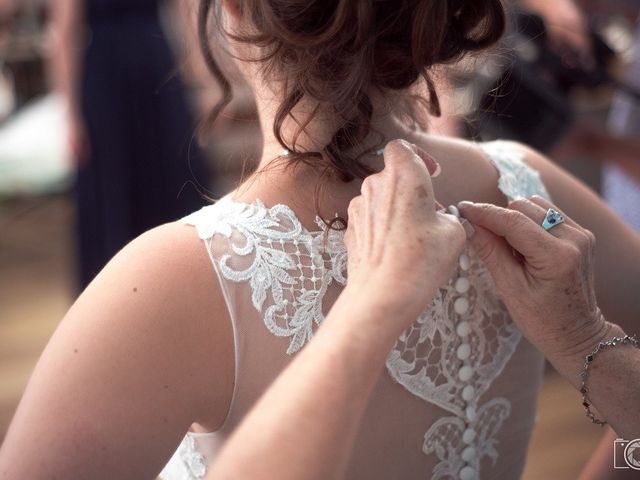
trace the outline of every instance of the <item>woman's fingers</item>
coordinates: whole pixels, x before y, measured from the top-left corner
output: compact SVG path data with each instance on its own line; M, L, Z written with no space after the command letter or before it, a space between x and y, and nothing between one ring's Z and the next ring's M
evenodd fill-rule
M459 202L458 207L462 216L466 218L474 225L482 227L503 238L516 250L526 257L536 257L542 255L555 245L559 240L543 229L541 225L537 223L520 211L502 208L491 204L464 202Z
M550 204L546 208L527 199L519 199L509 203L508 208L522 213L528 217L535 223L542 228L542 224L549 208L555 208ZM558 238L566 238L567 236L571 236L572 227L566 221L546 231L550 234Z
M475 204L468 202L460 202L459 207L461 214L475 225L480 233L477 239L472 239L474 246L496 280L501 276L500 281L512 279L515 272L524 269L530 273L534 272L538 276L542 271L547 272L543 276L550 278L561 275L568 269L579 267L585 254L593 250L595 240L592 234L578 226L574 227L568 224L561 224L546 231L541 224L547 210L542 206L527 200L518 200L510 203L510 208L504 208L489 204ZM524 263L518 262L520 268L514 269L513 259L508 258L505 248L493 237L479 229L483 228L490 232L496 237L500 237L524 257ZM555 208L551 203L543 203L550 208Z
M344 237L349 255L348 270L349 281L353 288L372 288L379 300L403 304L417 316L422 311L437 289L451 275L457 258L464 247L465 233L458 219L451 215L437 213L435 197L429 172L436 173L439 167L433 159L406 142L397 140L388 143L383 153L385 166L380 172L366 177L361 186L361 195L352 200L348 211L349 223ZM391 322L389 328L406 328L405 324L400 325ZM390 290L386 284L400 285L404 287Z
M550 202L537 195L530 200L522 199L510 203L509 208L517 210L528 216L535 222L541 225L549 209L553 209L559 212L565 219L564 223L554 226L545 232L550 234L564 241L574 245L581 245L589 240L591 234L581 227L568 217Z
M385 175L393 177L397 180L391 183L398 185L394 194L405 197L407 201L416 200L411 202L426 213L433 215L436 209L435 200L430 173L438 171L439 165L430 156L426 155L424 159L419 155L416 147L403 140L393 140L386 145L384 152L385 169L377 175Z
M497 282L508 280L511 275L518 272L520 268L519 262L513 254L513 249L503 237L497 235L489 230L478 225L474 226L474 233L470 240L475 252L492 274L493 278Z
M536 195L530 198L530 200L533 203L539 206L545 210L545 212L550 208L554 209L561 213L565 219L565 223L575 228L582 228L578 224L561 210L550 202L542 197Z
M415 162L418 167L426 166L429 176L434 177L440 173L440 165L436 160L423 150L412 144L401 139L397 139L387 143L383 153L386 166L393 162L410 161ZM412 156L407 155L409 152L418 157L418 159ZM393 153L398 151L399 154Z

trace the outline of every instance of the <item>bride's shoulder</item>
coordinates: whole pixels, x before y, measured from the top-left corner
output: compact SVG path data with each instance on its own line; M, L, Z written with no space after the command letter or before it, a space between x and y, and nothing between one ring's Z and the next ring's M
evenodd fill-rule
M172 325L167 331L172 331L174 324L183 329L196 329L201 327L205 318L209 320L224 316L226 311L223 296L216 277L211 272L211 263L206 249L194 228L180 220L158 226L143 233L123 247L108 263L81 295L79 301L87 300L96 305L104 303L106 298L121 305L124 312L138 319L156 316L155 325Z
M151 282L156 289L164 285L169 288L182 284L187 278L204 282L210 277L209 262L206 252L202 247L202 242L190 227L183 222L177 221L164 224L146 231L126 245L112 260L109 266L124 278L135 277L143 273L147 282ZM109 268L99 274L115 274L115 272L108 272Z
M225 418L233 386L234 365L232 329L224 308L215 313L216 305L223 305L218 289L208 268L208 258L194 229L178 223L170 223L150 230L132 241L118 252L78 298L63 318L38 362L18 411L12 431L13 438L40 438L42 445L58 445L57 453L73 448L76 452L101 452L101 458L118 458L144 434L145 452L156 451L159 458L169 454L167 439L178 440L194 420L211 430L218 428ZM41 422L23 420L43 418L42 412L61 412Z
M233 333L220 286L211 269L211 263L206 249L194 228L178 220L152 228L133 240L117 253L82 294L67 316L79 318L92 317L92 321L104 325L103 338L111 338L116 331L126 331L128 340L135 343L140 357L154 357L159 352L174 359L176 367L173 371L173 363L166 369L177 376L188 372L181 381L181 388L190 395L197 391L197 396L203 400L201 406L209 406L198 413L198 420L214 428L221 422L225 412L211 410L210 405L225 405L232 384L233 360Z
M425 135L422 139L422 145L439 160L443 168L442 182L444 189L456 192L463 192L469 200L501 204L508 200L535 195L548 196L538 168L543 160L541 155L528 147L517 142L500 140L487 142L476 142L448 137Z
M526 166L530 167L530 163L533 158L542 156L526 145L517 142L508 140L496 140L484 142L480 142L457 138L434 135L425 135L420 138L430 151L439 155L454 169L463 169L470 172L479 174L486 173L493 173L502 166Z

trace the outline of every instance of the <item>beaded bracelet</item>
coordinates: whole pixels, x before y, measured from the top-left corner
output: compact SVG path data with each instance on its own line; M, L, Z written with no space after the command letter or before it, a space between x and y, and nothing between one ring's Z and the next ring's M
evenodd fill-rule
M585 359L584 369L580 375L582 381L580 390L579 390L583 397L582 402L586 412L586 416L595 424L602 426L608 423L604 420L601 420L596 417L590 409L591 403L587 397L588 391L586 385L589 373L589 368L595 359L598 352L620 345L631 345L639 349L640 347L634 335L630 336L626 335L623 337L614 337L607 341L599 343L591 354L587 355Z

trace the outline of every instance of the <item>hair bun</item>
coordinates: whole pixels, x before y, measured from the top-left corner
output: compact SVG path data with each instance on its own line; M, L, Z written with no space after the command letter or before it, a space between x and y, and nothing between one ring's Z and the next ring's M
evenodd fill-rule
M366 176L368 172L356 159L349 158L347 151L367 136L373 109L368 94L372 86L384 90L405 90L423 77L429 89L428 105L433 113L439 114L438 98L429 74L429 67L459 59L467 53L483 49L500 39L505 27L505 13L500 0L239 0L252 25L252 32L234 39L261 46L264 54L260 59L266 73L274 72L285 77L287 88L275 118L274 130L279 141L295 153L295 145L288 145L280 133L282 124L300 99L309 97L333 108L343 123L323 152L336 172L345 180ZM225 84L224 76L216 68L209 51L204 25L213 0L201 0L201 40L212 71ZM291 156L292 160L310 158L313 154Z
M493 44L502 36L505 26L505 14L500 0L419 0L399 2L403 5L398 9L398 3L391 1L375 2L378 8L376 15L380 16L379 25L379 36L376 41L376 57L374 71L374 84L383 88L400 89L408 88L432 66L458 60L467 53L483 49Z

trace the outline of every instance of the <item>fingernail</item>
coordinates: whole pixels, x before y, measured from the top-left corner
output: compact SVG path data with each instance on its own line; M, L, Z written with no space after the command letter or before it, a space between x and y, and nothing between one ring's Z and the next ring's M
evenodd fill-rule
M470 201L462 201L457 204L459 210L463 211L474 205L474 203Z
M438 177L441 173L441 168L440 164L436 161L434 159L434 161L436 164L436 168L433 174L431 174L432 178Z
M461 217L460 221L465 231L467 238L467 239L471 239L475 234L476 231L472 224L466 219Z
M439 176L441 172L441 166L435 159L422 149L414 144L407 141L403 139L399 139L391 142L396 142L400 143L403 147L408 149L417 155L424 161L429 173L432 178Z
M389 142L386 144L388 145L392 143L396 143L403 147L404 148L409 150L417 154L417 150L418 150L417 146L403 139L397 139Z
M439 163L430 155L422 149L414 145L415 151L421 158L425 163L428 169L430 176L434 178L440 175L441 171L441 167Z

